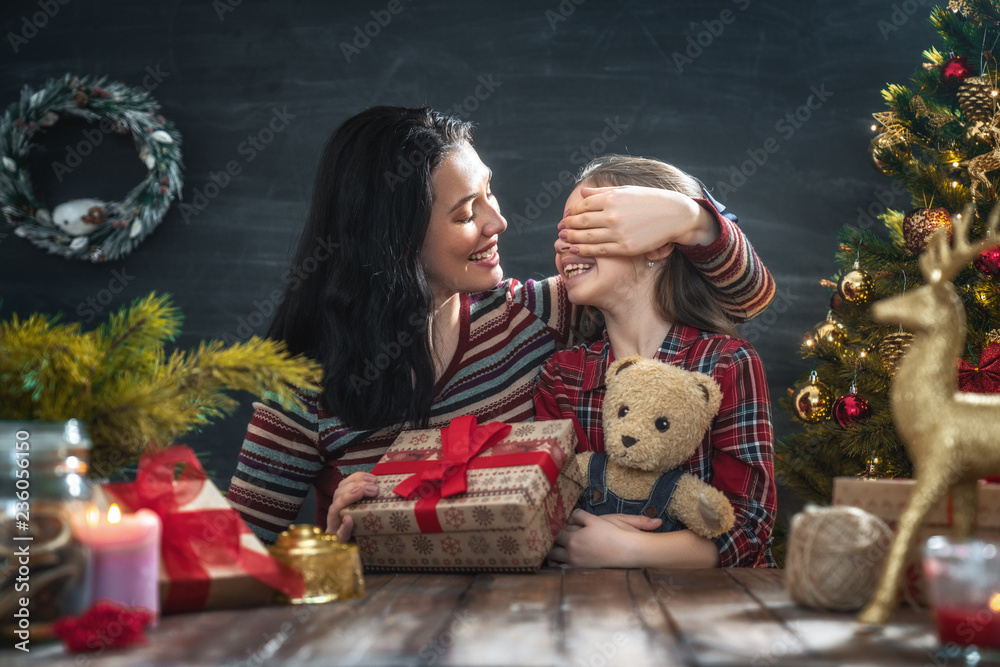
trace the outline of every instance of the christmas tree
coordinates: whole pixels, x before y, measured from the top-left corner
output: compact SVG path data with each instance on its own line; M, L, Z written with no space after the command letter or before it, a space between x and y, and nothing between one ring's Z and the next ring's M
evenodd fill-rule
M913 468L893 423L888 398L896 366L913 336L902 328L876 323L869 312L872 303L924 284L917 260L934 231L944 226L951 233L952 216L975 216L970 230L973 240L984 235L986 218L996 203L1000 174L1000 70L994 53L1000 39L1000 0L952 0L947 7L934 7L929 18L944 44L924 51L925 62L913 72L910 86L892 84L882 91L888 109L873 114L875 135L870 148L873 164L909 193L913 207L910 211L887 210L878 217L885 230L848 226L840 231L837 259L842 271L822 284L834 289L827 318L806 335L800 352L810 365L782 405L805 424L801 430L779 441L776 447L777 476L805 500L829 503L835 476L910 477ZM1000 390L1000 246L992 246L956 276L953 282L965 308L968 328L965 356L958 360L960 391L990 393Z

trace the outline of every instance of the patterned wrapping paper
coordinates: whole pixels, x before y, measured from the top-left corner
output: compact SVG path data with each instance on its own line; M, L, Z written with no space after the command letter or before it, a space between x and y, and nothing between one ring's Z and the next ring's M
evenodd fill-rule
M834 481L833 504L860 508L877 516L888 524L894 532L916 485L916 481L911 479L891 479L844 477L836 477ZM912 605L928 606L929 601L921 563L921 547L928 538L935 535L951 536L952 515L949 495L929 512L925 522L918 531L915 546L910 555L902 590L902 598ZM987 484L980 482L977 495L978 506L976 536L984 540L1000 541L1000 484Z
M550 456L559 474L553 484L537 464L467 470L468 491L459 495L439 500L435 509L443 532L421 532L416 519L416 500L403 499L392 490L410 474L378 475L379 494L344 509L341 515L354 517L354 531L364 565L369 570L416 571L535 571L542 563L576 503L584 485L575 460L576 435L569 419L543 422L515 424L508 436L476 458L543 452ZM442 441L439 429L401 432L380 462L441 460Z

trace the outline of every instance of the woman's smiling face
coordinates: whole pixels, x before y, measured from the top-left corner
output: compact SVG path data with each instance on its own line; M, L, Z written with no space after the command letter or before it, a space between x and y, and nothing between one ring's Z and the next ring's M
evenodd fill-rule
M498 235L506 229L507 223L490 188L491 173L470 144L464 143L451 150L431 176L433 200L429 224L420 252L420 258L438 305L455 293L484 291L494 288L503 278L497 243Z

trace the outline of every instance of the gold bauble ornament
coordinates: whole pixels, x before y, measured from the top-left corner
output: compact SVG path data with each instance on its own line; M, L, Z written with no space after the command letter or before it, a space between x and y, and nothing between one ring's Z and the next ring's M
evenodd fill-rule
M902 225L902 229L906 248L914 255L919 255L925 248L933 232L940 228L946 228L950 241L952 232L952 221L950 213L944 208L936 208L932 209L919 209L912 211L905 216Z
M873 296L873 281L869 273L860 269L857 262L855 262L853 269L842 277L838 283L837 288L840 295L845 301L854 304L864 304Z
M900 360L909 348L913 338L913 334L905 331L900 331L886 336L878 345L877 350L882 361L890 377L894 377Z
M806 334L803 344L806 348L812 348L822 342L829 345L838 346L844 345L847 340L847 334L844 325L834 319L832 312L829 312L826 319L815 326L813 331Z
M977 76L966 78L959 88L957 95L958 104L970 123L986 123L991 120L997 109L997 96L993 82L989 77Z
M818 375L814 370L810 375L808 382L795 390L792 399L793 407L797 416L806 423L816 423L830 419L832 406L834 399L832 392L827 385L818 380Z

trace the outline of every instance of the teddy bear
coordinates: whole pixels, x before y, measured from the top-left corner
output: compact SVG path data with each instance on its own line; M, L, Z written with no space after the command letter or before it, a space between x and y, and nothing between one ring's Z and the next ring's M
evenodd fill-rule
M696 452L721 404L721 389L711 377L641 356L630 356L612 363L607 372L607 388L603 406L603 424L605 451L578 453L577 459L582 475L590 484L582 496L581 507L594 514L640 514L664 520L656 532L666 532L686 527L701 537L712 538L730 530L734 523L734 511L725 494L695 476L681 471L680 466Z

